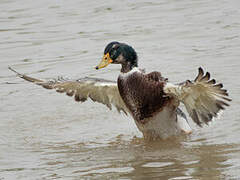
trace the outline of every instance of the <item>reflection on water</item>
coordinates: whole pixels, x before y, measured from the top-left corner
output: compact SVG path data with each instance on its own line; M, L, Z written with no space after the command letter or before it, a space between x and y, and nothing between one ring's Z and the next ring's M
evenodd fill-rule
M31 1L1 0L0 5L0 63L0 179L120 179L168 179L172 180L189 179L239 179L240 157L239 149L240 112L239 49L240 45L239 34L240 27L238 1L215 1L206 0L198 1L184 0L138 1L73 1L51 0ZM138 53L140 66L150 71L157 70L174 82L180 82L195 76L200 65L209 72L227 88L232 99L231 106L223 113L222 117L211 124L201 129L192 124L194 131L190 136L173 138L168 140L148 143L143 140L132 119L116 112L116 110L110 111L104 106L90 101L82 104L74 102L71 98L45 90L16 78L7 68L10 64L21 72L42 78L53 78L59 76L66 76L76 78L88 76L116 80L119 72L119 66L111 66L101 71L95 71L94 68L102 56L103 47L109 42L115 40L130 43Z

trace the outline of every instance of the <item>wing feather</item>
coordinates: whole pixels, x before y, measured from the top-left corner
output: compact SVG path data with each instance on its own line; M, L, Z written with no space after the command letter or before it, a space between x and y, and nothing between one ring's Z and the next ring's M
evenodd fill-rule
M200 66L199 71L197 76L193 82L189 80L183 83L176 85L168 83L164 86L164 91L166 94L174 96L180 101L184 104L190 116L197 125L202 126L203 123L207 124L215 117L217 117L220 110L224 110L226 106L229 106L228 102L232 100L226 96L228 96L227 90L223 89L223 83L216 84L216 79L210 79L210 74L208 71L205 75L203 70Z
M118 87L116 82L102 79L94 78L87 78L89 77L79 79L77 80L69 80L61 78L60 78L53 80L47 81L38 79L19 73L10 67L9 68L10 70L14 72L21 78L27 81L34 83L43 87L43 88L50 89L55 89L57 93L58 92L60 93L64 93L69 96L73 96L75 100L75 101L82 102L86 101L89 97L92 101L101 103L105 105L110 109L112 109L112 105L113 105L117 108L118 112L123 111L126 115L128 112L128 110L119 93Z

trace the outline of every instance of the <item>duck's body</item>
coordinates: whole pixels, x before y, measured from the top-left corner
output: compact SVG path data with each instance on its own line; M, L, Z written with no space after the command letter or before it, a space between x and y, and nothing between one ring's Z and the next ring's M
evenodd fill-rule
M123 100L135 122L138 128L143 134L146 139L166 138L169 136L176 135L181 132L190 133L191 129L188 124L187 119L184 118L179 114L179 118L183 118L181 123L178 120L177 114L177 109L179 105L179 101L172 97L166 95L163 90L164 87L167 82L167 79L163 78L159 72L152 72L148 74L141 70L136 67L130 71L126 73L121 73L118 78L118 86L119 92Z
M152 72L148 74L138 68L138 63L137 55L134 49L126 44L116 42L112 42L107 45L104 51L104 56L101 63L95 68L98 69L105 67L110 63L123 65L117 82L92 78L85 78L74 81L68 80L45 81L37 79L18 73L11 68L9 69L16 73L22 78L26 80L37 84L49 89L55 89L59 92L64 92L70 96L74 96L76 101L85 102L88 97L95 101L105 104L111 109L112 104L116 107L118 111L122 111L132 116L138 128L143 134L145 138L150 140L160 138L166 138L170 136L177 135L183 132L189 134L191 130L185 115L178 107L181 101L185 106L187 111L194 122L201 126L203 123L208 124L212 119L218 115L219 111L224 109L224 107L229 105L225 102L230 100L226 91L222 88L222 84L217 84L214 79L210 80L210 75L208 72L204 75L202 68L199 68L199 73L194 81L187 81L176 85L169 83L167 79L163 77L160 72Z

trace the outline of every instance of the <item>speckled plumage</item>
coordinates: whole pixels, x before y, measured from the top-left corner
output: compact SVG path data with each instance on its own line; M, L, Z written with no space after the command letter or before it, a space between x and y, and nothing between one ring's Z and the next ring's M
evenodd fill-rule
M118 88L121 96L123 100L133 116L135 120L144 124L146 123L146 118L152 117L157 113L172 100L172 99L163 92L163 87L166 82L166 79L162 77L159 72L154 72L147 74L145 74L139 71L136 71L126 76L119 75L118 80Z

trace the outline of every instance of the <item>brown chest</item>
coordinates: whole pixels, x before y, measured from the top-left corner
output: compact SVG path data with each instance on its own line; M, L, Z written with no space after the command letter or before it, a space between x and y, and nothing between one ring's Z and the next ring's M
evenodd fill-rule
M136 74L132 74L127 77L121 77L121 75L118 79L118 86L121 97L132 114L133 118L137 121L142 123L146 123L146 119L152 117L157 113L161 111L164 106L166 106L169 101L171 101L170 98L163 93L163 84L158 81L151 81L147 79L142 76Z

